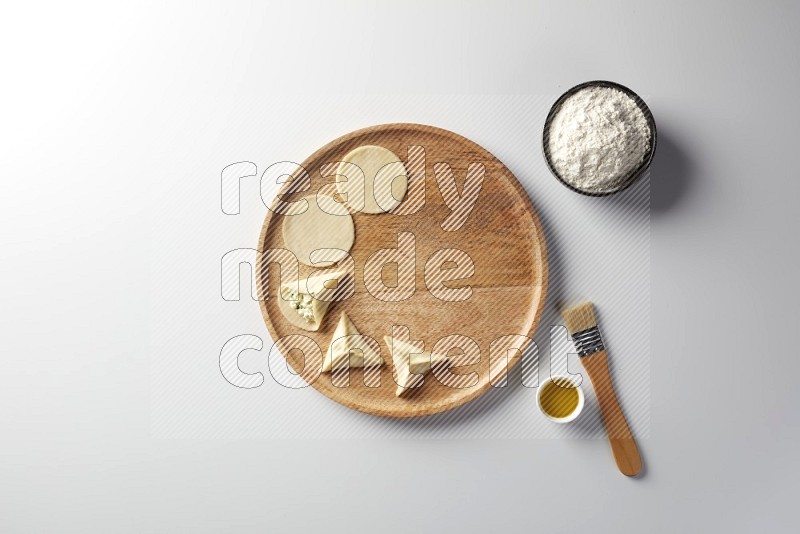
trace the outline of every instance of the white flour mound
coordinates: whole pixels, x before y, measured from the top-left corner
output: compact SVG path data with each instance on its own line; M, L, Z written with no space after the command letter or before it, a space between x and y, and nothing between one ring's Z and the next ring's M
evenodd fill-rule
M589 87L579 91L564 101L550 125L548 146L552 165L561 177L576 188L590 192L609 192L621 187L631 171L641 164L650 146L651 132L643 112L632 98L620 90L604 87Z

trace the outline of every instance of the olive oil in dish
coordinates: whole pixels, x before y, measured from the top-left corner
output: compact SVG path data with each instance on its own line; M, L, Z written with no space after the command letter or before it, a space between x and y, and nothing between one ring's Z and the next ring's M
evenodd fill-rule
M546 415L553 419L564 419L569 417L575 413L579 406L580 402L580 395L578 386L569 380L561 378L547 381L540 387L542 388L539 394L539 403L542 410Z

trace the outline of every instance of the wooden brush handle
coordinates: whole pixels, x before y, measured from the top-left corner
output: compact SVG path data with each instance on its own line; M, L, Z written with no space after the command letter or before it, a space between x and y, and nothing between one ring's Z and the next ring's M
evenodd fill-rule
M635 476L641 469L642 464L638 448L618 401L610 376L607 360L607 354L605 350L581 358L581 362L586 370L591 380L598 399L602 417L609 439L614 457L619 470L626 476Z

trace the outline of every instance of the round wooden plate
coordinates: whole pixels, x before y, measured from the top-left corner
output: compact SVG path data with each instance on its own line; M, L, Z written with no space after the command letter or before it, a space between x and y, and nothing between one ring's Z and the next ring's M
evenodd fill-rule
M319 374L321 360L293 349L284 354L292 368L322 394L350 408L379 416L410 417L429 415L455 408L481 396L520 359L521 351L508 351L508 363L498 372L494 361L490 380L489 349L492 341L510 334L532 337L542 312L547 285L547 257L542 225L528 196L513 174L492 154L466 138L440 128L414 124L383 124L349 133L322 147L301 164L311 177L311 188L301 193L286 194L288 183L280 192L288 202L316 192L335 177L323 178L318 170L325 164L341 160L350 150L363 145L379 145L396 153L408 165L409 146L424 147L425 206L413 215L353 213L356 238L351 254L355 264L355 294L347 300L332 303L318 332L306 332L290 325L277 308L279 269L258 262L258 273L270 268L269 287L263 287L264 276L258 276L261 311L273 341L296 333L312 338L325 353L342 310L346 312L360 332L377 340L386 364L380 370L380 387L365 386L363 369L351 369L347 388L334 386L330 373ZM440 338L456 333L474 339L480 349L480 363L453 369L454 374L478 373L476 385L457 389L440 383L432 374L425 375L425 383L410 395L398 398L392 372L392 359L383 337L391 334L393 325L408 326L412 340L423 340L428 352ZM397 247L399 232L413 232L416 242L416 290L412 297L401 302L383 302L367 292L363 279L365 261L377 250ZM462 302L445 302L434 297L425 285L424 266L430 255L443 248L457 248L469 254L476 268L472 277L447 283L447 287L472 287L472 297ZM444 231L442 224L451 212L443 200L433 166L442 162L450 164L460 193L463 189L467 170L471 163L484 164L485 176L478 200L465 223L457 231ZM259 250L283 248L282 225L284 216L268 210L259 239ZM398 275L387 267L382 278L390 286ZM301 278L317 269L300 264Z

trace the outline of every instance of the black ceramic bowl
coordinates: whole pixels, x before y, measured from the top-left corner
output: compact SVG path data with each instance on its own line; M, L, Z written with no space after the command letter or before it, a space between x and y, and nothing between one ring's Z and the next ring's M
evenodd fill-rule
M630 89L617 83L606 81L589 81L572 87L558 98L549 111L544 125L543 138L543 150L546 163L553 175L563 184L570 189L584 195L599 197L615 194L630 187L641 177L650 166L655 152L657 137L656 125L651 111L642 99ZM577 188L565 181L558 173L551 162L549 148L550 124L566 99L581 90L589 87L606 87L620 90L632 98L642 111L648 123L651 133L650 146L640 165L632 171L629 174L618 188L610 191L600 192L585 191Z

